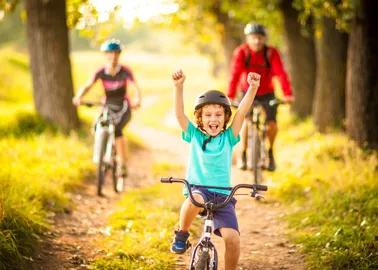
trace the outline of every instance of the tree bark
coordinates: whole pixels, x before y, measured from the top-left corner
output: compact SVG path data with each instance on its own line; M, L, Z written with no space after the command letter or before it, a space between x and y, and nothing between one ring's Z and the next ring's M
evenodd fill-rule
M320 38L316 40L317 64L317 70L316 87L312 114L315 125L320 132L325 132L337 126L341 126L345 116L345 94L346 72L346 66L348 39L348 34L339 32L336 28L335 21L332 19L324 17L322 20L322 34Z
M37 111L42 117L55 123L60 126L65 130L77 128L79 125L79 121L76 108L72 105L73 87L69 54L68 31L66 21L66 0L25 0L25 5L27 16L26 24L28 44L33 82L33 94L35 107Z
M360 4L357 8L356 15L352 23L349 41L347 69L347 93L346 104L347 126L347 132L349 136L363 146L374 149L378 149L378 77L376 73L378 69L378 37L376 29L378 22L378 1L374 0L361 0Z
M288 51L288 72L291 80L292 86L296 101L292 106L292 109L299 117L304 118L312 114L312 104L314 93L316 67L315 48L313 38L312 36L308 38L303 36L301 33L301 27L298 21L299 12L292 7L292 0L283 0L280 5L280 8L283 14L285 39Z
M221 1L219 0L213 8L213 11L217 19L218 23L223 24L223 31L221 34L221 40L223 48L225 61L225 67L228 75L228 73L231 64L233 53L236 47L240 45L243 41L240 34L241 29L236 21L229 17L228 13L221 10Z

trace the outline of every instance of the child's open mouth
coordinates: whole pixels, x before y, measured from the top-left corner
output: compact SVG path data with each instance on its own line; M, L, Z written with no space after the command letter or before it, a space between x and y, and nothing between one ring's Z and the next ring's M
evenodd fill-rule
M218 129L218 125L209 125L211 131L216 132Z

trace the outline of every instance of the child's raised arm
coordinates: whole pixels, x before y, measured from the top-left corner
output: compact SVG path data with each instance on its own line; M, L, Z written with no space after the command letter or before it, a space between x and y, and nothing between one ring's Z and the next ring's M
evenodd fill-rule
M172 78L174 82L175 87L174 96L174 105L175 115L178 122L182 130L186 133L188 128L189 120L184 111L183 92L183 85L186 78L185 74L183 73L181 69L180 69L172 75Z
M235 137L237 137L240 131L244 121L245 116L249 110L252 104L256 94L258 88L260 84L260 80L261 76L257 73L249 72L247 80L249 84L249 87L246 94L240 103L237 111L234 117L233 121L231 125L234 136Z

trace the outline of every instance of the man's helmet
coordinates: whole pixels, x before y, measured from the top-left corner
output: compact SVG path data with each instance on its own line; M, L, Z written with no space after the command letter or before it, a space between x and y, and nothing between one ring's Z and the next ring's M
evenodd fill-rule
M102 45L101 44L100 50L104 52L117 51L122 51L122 46L119 40L113 39L105 41Z
M244 30L244 34L246 35L255 34L259 34L265 36L266 36L266 34L265 27L263 25L255 23L249 23L245 26Z
M199 95L196 99L194 105L194 109L196 110L208 104L218 104L223 106L230 107L231 105L230 101L226 95L222 92L217 90L209 90Z

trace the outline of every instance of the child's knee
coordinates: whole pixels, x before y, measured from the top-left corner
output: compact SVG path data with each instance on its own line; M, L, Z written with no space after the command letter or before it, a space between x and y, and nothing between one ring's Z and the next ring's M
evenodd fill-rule
M193 193L193 196L196 202L203 204L205 203L203 202L205 202L203 197L201 197L203 196L197 193ZM191 201L189 197L188 198L187 200L190 207L198 208L198 207L194 205L192 201Z
M240 238L239 234L236 230L232 229L226 229L226 231L223 230L222 233L222 237L224 240L225 244L227 248L235 249L235 250L240 248Z

